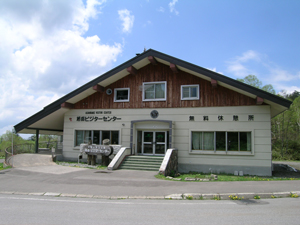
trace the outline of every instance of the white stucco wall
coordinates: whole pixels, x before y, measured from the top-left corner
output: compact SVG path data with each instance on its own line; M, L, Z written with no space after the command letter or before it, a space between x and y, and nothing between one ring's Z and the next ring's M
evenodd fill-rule
M66 159L72 159L77 158L79 151L79 147L74 147L74 140L75 130L119 130L120 145L130 147L131 121L136 120L154 120L153 121L164 120L173 121L173 148L178 148L179 160L179 168L183 171L187 172L190 170L201 170L204 172L211 168L217 172L229 172L235 170L242 170L245 174L250 173L264 175L271 175L271 130L270 107L266 105L258 106L220 107L194 108L158 108L159 115L157 119L151 119L150 112L154 109L121 109L77 110L70 110L65 114L64 123L64 131L63 154ZM252 132L252 152L215 152L191 151L191 131L237 131ZM141 125L135 124L133 132L133 144L135 144L136 138L136 129L140 129L157 130L162 129L167 130L165 125L148 122ZM106 116L119 118L114 121L104 122L102 119L95 122L89 122L77 121L77 118L82 116L96 116L101 117ZM94 112L104 112L109 110L112 114L86 114L86 112ZM254 121L248 121L248 115L254 115ZM223 115L224 121L218 121L218 115ZM233 115L238 115L239 121L233 121ZM209 116L209 121L203 121L203 116ZM189 116L194 116L194 121L189 121Z

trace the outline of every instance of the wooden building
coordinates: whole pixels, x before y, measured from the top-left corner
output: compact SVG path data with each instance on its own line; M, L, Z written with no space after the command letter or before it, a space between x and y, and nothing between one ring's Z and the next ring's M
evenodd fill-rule
M150 49L91 81L47 106L41 111L15 126L16 132L21 133L54 134L63 135L63 157L67 160L77 160L79 152L79 144L90 141L96 144L101 144L102 140L109 138L111 143L129 147L132 155L164 155L167 149L172 148L178 149L178 164L180 172L198 171L207 172L212 171L216 173L241 171L245 174L272 175L271 122L271 118L289 108L291 102L284 99L212 71L159 52Z

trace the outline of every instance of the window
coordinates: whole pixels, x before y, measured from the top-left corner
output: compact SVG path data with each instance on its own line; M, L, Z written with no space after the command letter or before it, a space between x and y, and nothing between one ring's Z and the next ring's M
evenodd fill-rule
M167 83L165 82L146 82L148 83L143 83L143 101L165 101L166 99L166 89Z
M87 130L76 130L75 133L75 146L79 146L83 143L88 144L88 143L101 145L104 139L110 139L110 143L114 145L119 144L119 131L103 131L95 130L91 131Z
M193 131L192 134L191 139L192 137L191 144L191 150L195 150L218 151L251 151L251 132L207 132Z
M129 102L130 90L129 88L118 88L114 89L114 102Z
M199 85L181 85L181 100L195 100L199 99Z

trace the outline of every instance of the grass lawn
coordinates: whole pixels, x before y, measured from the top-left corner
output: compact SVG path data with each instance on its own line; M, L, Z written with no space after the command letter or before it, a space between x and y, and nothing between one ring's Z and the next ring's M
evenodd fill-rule
M229 174L217 174L218 178L217 180L212 179L206 182L210 182L227 181L269 181L288 180L300 180L300 178L296 178L276 177L267 177L251 176L247 175L243 176L236 176ZM155 177L159 179L175 181L184 182L205 182L205 181L196 180L194 181L188 181L184 180L187 178L194 179L207 179L211 178L211 175L210 174L192 173L190 174L181 174L181 175L176 177L176 178L180 178L183 180L174 180L167 178L164 176L159 174L155 176Z

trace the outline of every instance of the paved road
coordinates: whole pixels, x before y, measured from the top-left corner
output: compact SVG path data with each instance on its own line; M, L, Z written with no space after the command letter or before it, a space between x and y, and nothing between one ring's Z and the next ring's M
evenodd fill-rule
M167 201L159 200L114 200L92 199L55 198L36 196L12 196L0 194L0 203L3 207L0 211L1 224L69 224L75 225L80 224L108 224L112 225L117 224L165 224L223 224L261 224L259 225L270 224L274 225L279 224L299 225L300 217L300 199L291 198L239 201L222 200L224 201L194 201L172 200Z
M257 182L253 181L241 182L180 182L156 179L154 176L157 172L138 171L126 170L118 170L110 172L106 171L101 171L90 169L74 168L55 165L53 166L25 167L21 168L16 168L0 171L0 191L27 192L27 193L34 192L38 193L43 192L65 193L91 195L114 196L164 196L177 193L248 193L259 193L293 191L300 191L300 180L286 181L263 181Z
M33 160L29 154L19 155L14 158L14 162L21 167L0 171L0 193L8 192L13 193L25 193L29 194L36 193L62 193L66 195L82 195L112 197L145 196L156 196L163 197L173 194L196 193L204 194L215 193L228 193L232 194L237 193L266 193L300 191L300 180L286 181L262 181L258 182L254 181L240 182L181 182L155 179L157 172L137 171L128 170L102 171L90 169L66 167L57 165L50 160L52 156L44 157L39 160ZM35 166L29 166L31 161L35 161ZM40 157L35 154L34 157Z

